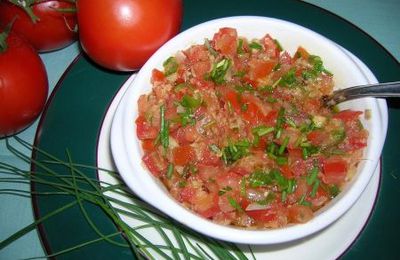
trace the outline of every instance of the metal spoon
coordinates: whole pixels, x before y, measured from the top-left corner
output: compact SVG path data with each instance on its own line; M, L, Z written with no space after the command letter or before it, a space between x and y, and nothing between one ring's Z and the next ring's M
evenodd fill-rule
M338 90L334 91L331 95L326 95L322 97L323 104L328 107L331 107L339 103L349 100L366 97L400 97L400 80L395 82L381 83L365 85L356 86L348 88Z

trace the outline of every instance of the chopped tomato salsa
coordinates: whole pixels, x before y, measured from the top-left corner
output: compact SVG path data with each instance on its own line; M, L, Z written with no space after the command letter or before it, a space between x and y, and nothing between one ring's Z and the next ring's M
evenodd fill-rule
M204 44L194 45L165 60L163 68L153 69L151 84L153 88L151 93L141 96L138 102L139 116L135 119L137 136L142 142L144 164L153 175L161 180L174 198L184 206L204 217L221 224L252 228L277 228L296 223L303 223L313 218L314 213L338 194L357 167L367 143L368 133L363 127L359 119L363 112L348 110L338 111L322 106L321 97L331 93L333 86L333 75L325 68L321 58L300 47L293 56L283 50L279 42L267 34L260 39L248 39L239 36L234 28L221 28L212 39L206 39Z

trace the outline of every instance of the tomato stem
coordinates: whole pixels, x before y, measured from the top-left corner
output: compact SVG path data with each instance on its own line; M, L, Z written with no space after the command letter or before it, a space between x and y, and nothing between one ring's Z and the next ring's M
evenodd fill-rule
M16 18L15 16L12 21L5 27L3 32L1 33L0 34L0 53L2 53L6 51L8 47L7 43L6 41L9 34L11 30L13 24Z
M11 3L21 8L28 14L31 19L33 23L36 23L39 19L33 12L32 6L38 1L32 0L7 0Z

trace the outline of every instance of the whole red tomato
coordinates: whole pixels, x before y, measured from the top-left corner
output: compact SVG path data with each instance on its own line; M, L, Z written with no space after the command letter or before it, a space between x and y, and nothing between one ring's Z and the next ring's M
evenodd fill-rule
M36 51L29 43L14 33L10 33L5 41L0 38L0 132L0 137L12 135L24 129L36 119L42 110L46 101L48 90L48 84L46 71L43 63ZM4 41L8 47L4 49ZM4 36L7 34L3 33L0 35Z
M4 0L0 2L0 26L4 27L8 24L15 18L12 30L21 36L25 37L35 48L38 52L44 52L51 51L65 47L77 39L77 33L73 31L76 26L76 13L72 12L63 12L62 10L71 9L75 9L75 4L70 1L37 1L30 7L37 19L35 23L24 9L9 2Z
M182 19L182 0L109 0L95 1L95 5L92 0L78 0L76 4L77 10L79 34L81 45L85 52L97 63L109 69L123 71L129 71L139 69L156 50L179 31Z

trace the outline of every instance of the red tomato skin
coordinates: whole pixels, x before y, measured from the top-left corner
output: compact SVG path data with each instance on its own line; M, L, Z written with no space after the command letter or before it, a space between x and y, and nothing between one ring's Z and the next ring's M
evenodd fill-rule
M9 136L17 133L25 128L29 125L38 117L44 106L47 98L48 90L48 82L45 67L42 61L37 53L31 45L23 39L14 33L10 33L6 41L8 47L5 52L0 52L0 137Z
M130 71L139 69L156 50L169 39L179 32L180 27L182 20L182 0L150 0L146 1L140 0L115 0L97 1L94 8L92 0L81 0L76 2L80 42L85 52L98 64L109 69L121 71Z
M54 9L67 8L73 8L75 4L64 1L45 1L32 5L33 12L39 19L35 24L28 14L21 8L6 1L0 1L0 27L4 27L12 21L16 16L16 19L12 27L12 30L32 44L35 49L40 52L46 52L56 50L67 46L76 40L78 34L72 30L76 27L77 21L75 13L67 13L58 11Z
M325 183L330 184L338 184L342 183L345 179L347 174L347 164L344 160L338 159L328 159L324 162L323 169L323 175L322 179Z

